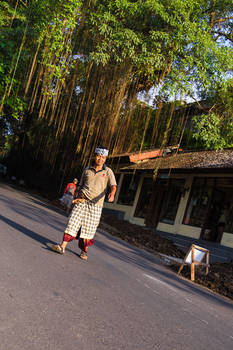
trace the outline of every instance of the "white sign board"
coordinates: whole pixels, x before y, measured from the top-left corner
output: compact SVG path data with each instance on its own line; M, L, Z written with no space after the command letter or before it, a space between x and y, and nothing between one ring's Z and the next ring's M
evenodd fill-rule
M209 265L209 252L208 250L196 245L192 244L187 253L179 270L178 273L179 275L182 270L185 264L187 264L191 265L191 280L194 281L195 279L195 265L201 266L205 266L206 268L206 274L208 273ZM205 263L202 261L205 260Z
M203 248L195 245L190 251L185 259L185 263L190 264L192 263L192 250L193 248L193 261L196 262L202 262L203 258L204 258L206 253L209 250L206 250Z

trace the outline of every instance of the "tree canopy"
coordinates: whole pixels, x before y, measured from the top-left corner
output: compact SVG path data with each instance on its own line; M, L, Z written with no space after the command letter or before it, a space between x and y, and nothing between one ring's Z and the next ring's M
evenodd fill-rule
M206 95L218 90L221 94L215 114L222 120L232 113L231 106L225 111L225 104L220 98L226 98L229 91L229 73L232 69L233 56L232 51L232 0L144 0L132 1L126 0L104 1L92 0L87 1L75 0L13 0L0 2L0 115L20 119L20 133L25 135L18 138L17 148L25 155L28 151L36 162L40 160L50 167L51 171L62 169L67 173L75 169L77 162L83 166L87 163L97 143L104 143L114 153L134 150L132 146L141 149L145 146L162 147L167 144L173 116L174 105L167 114L160 113L163 103L173 94L176 100L178 96L194 96L199 92ZM135 112L139 92L148 93L152 87L157 87L158 93L153 104L156 113L140 108ZM177 139L181 139L184 131L177 127ZM222 135L230 130L222 128ZM142 128L141 135L137 137L139 128ZM201 124L196 123L201 130ZM163 136L156 137L161 132ZM203 137L200 132L197 137ZM158 130L160 124L163 128Z

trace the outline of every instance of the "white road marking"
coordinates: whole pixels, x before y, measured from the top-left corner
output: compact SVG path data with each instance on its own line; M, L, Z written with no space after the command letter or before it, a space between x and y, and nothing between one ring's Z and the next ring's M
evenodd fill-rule
M192 300L187 298L185 298L185 300L191 303L192 303Z
M160 280L156 278L146 274L143 275L145 276L163 285L164 285L171 290L175 292L177 292L177 290L172 287L167 283Z
M190 312L188 309L184 308L181 309L185 312L189 312L188 313Z
M153 291L154 293L158 295L160 295L160 293L158 291L154 290Z
M207 324L209 323L205 320L200 320L206 324Z

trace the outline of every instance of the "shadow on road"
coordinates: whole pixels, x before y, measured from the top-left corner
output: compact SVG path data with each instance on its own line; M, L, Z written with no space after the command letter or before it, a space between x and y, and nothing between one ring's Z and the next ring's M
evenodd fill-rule
M43 244L47 247L47 244L54 244L55 242L33 231L32 231L21 225L12 220L1 215L0 216L0 220L1 220L7 224L20 232L37 241Z
M54 241L33 231L28 229L24 226L23 226L12 220L1 215L0 216L0 220L1 220L7 224L21 233L43 244L44 245L44 249L48 250L54 253L50 245L55 244L57 244L58 243ZM77 256L79 256L79 254L68 248L66 250L73 254ZM61 234L61 239L62 237L62 232Z
M51 227L57 230L60 230L62 224L63 226L63 218L64 214L59 212L55 210L53 210L53 207L49 208L49 207L45 205L43 207L40 202L34 201L30 198L29 197L30 202L26 202L26 203L20 199L14 199L14 201L11 200L13 199L6 197L8 196L1 195L0 201L4 201L5 206L6 205L12 210L16 213L30 220L35 221L39 223L43 222L48 224ZM54 217L51 212L50 214L46 209L49 209L59 214L59 215L63 215L62 216L60 220L58 216Z

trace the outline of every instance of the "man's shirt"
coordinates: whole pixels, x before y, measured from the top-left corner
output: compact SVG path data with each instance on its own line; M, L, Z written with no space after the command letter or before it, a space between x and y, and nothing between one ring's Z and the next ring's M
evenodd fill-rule
M108 186L112 186L117 185L115 177L113 172L108 166L104 165L102 170L96 172L95 168L91 166L84 169L79 185L79 190L90 200L94 203L103 208L104 199L108 188Z

